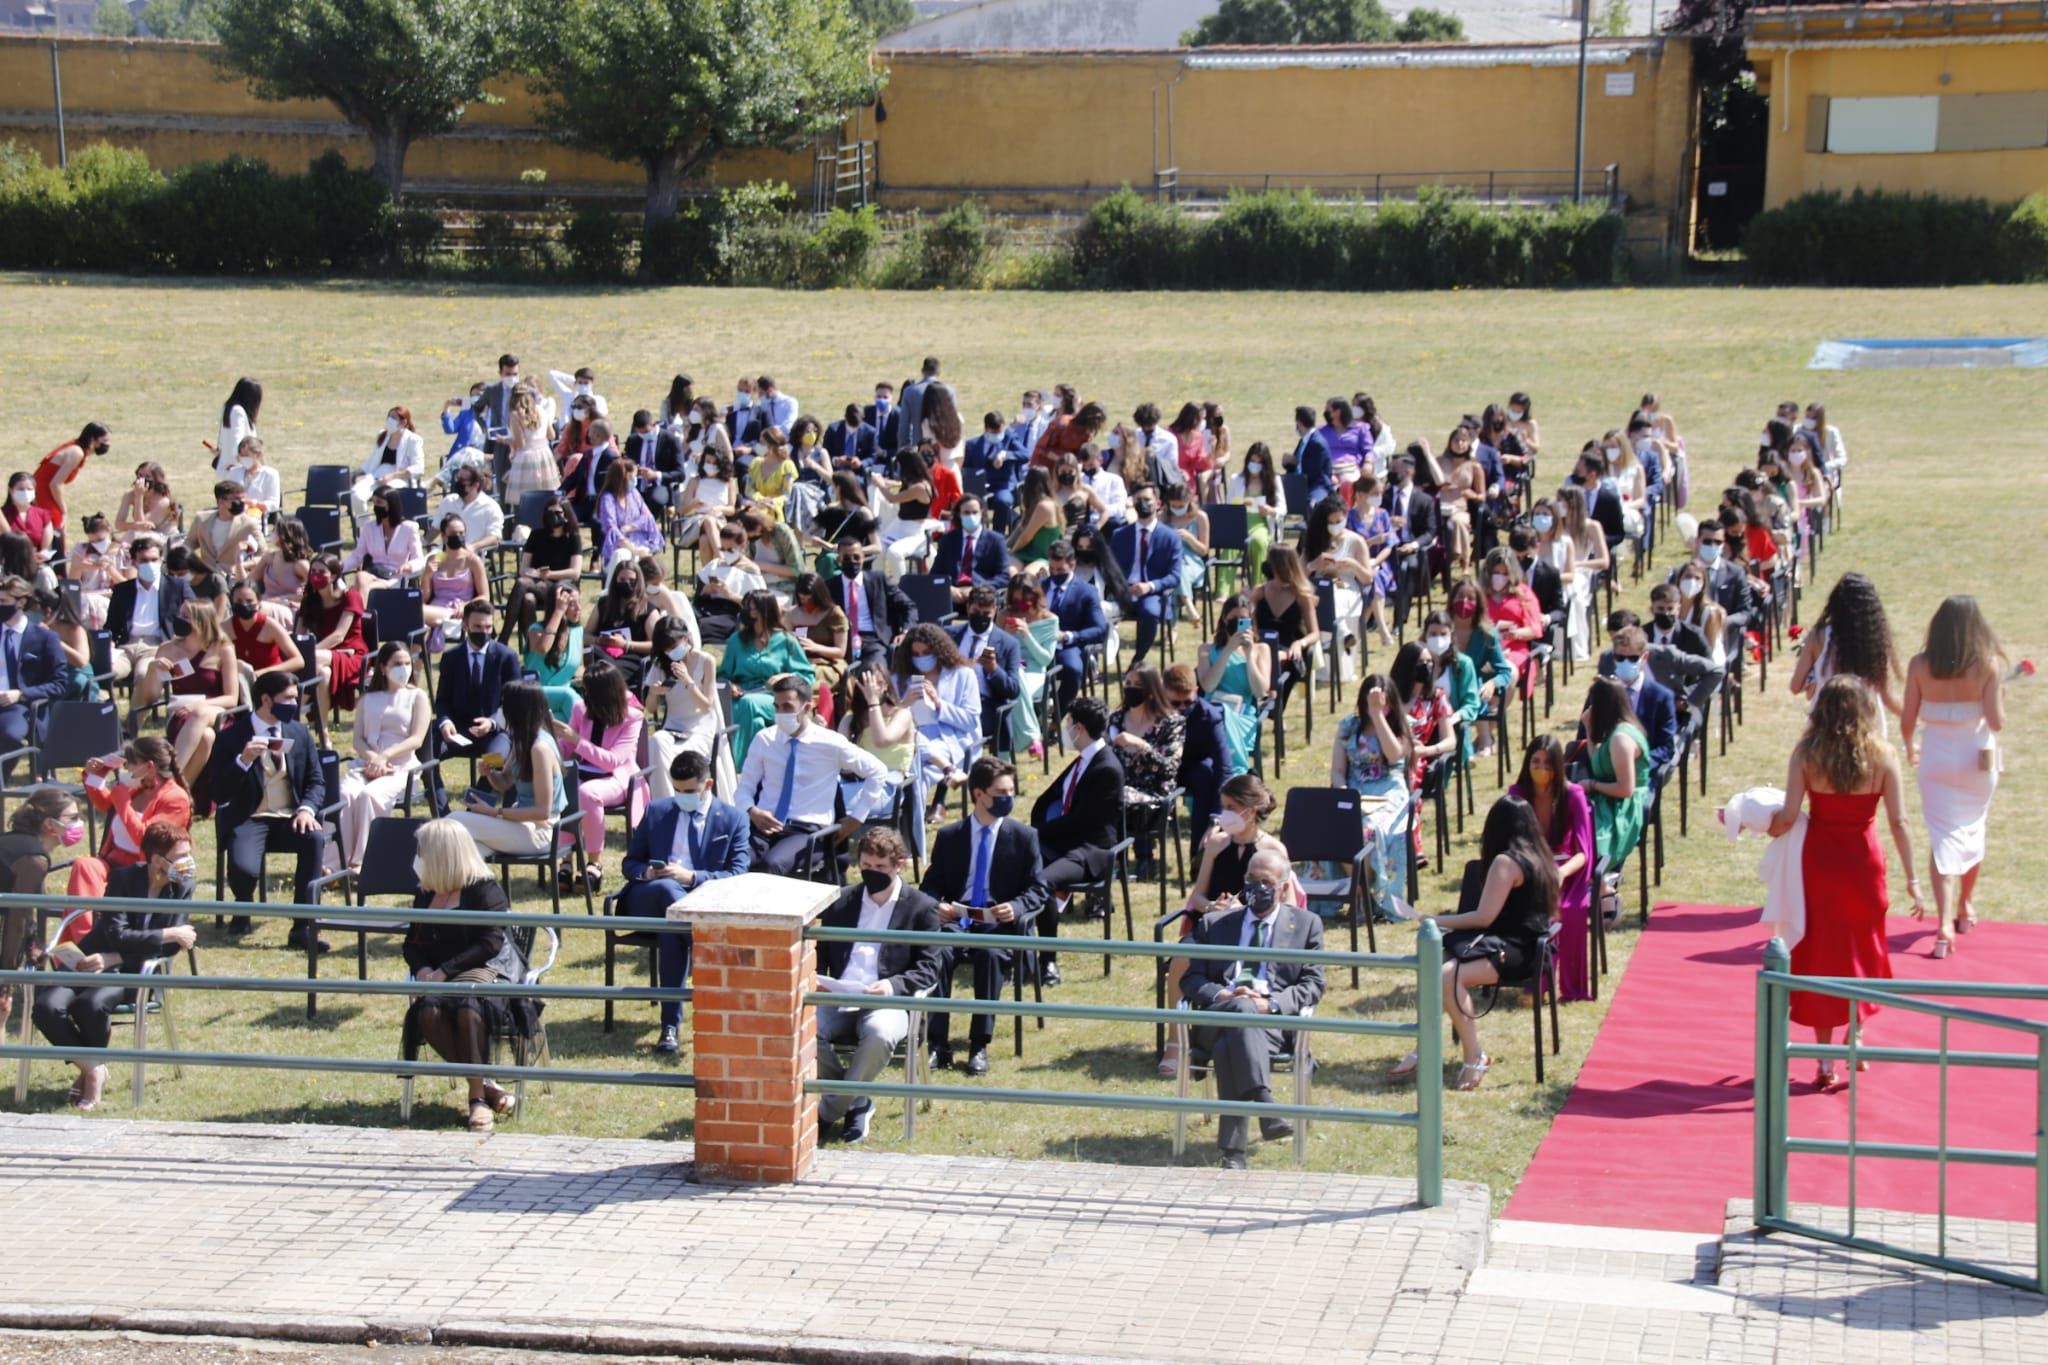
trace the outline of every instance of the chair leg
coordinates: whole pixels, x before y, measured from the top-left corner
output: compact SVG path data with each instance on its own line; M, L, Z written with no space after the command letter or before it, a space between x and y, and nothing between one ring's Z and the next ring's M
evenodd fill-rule
M134 1046L138 1053L147 1052L147 991L138 991L134 1009ZM146 1066L139 1056L133 1066L132 1089L132 1105L139 1109L144 1102Z
M1294 1081L1294 1098L1297 1106L1305 1107L1309 1104L1310 1087L1312 1079L1313 1061L1308 1040L1310 1035L1304 1033L1297 1036L1295 1048ZM1297 1165L1304 1165L1306 1160L1309 1122L1306 1118L1295 1120L1294 1154Z
M1185 1101L1190 1097L1191 1081L1190 1032L1186 1024L1176 1023L1174 1027L1177 1057L1175 1082L1177 1098ZM1182 1109L1175 1112L1173 1124L1173 1154L1176 1159L1183 1157L1186 1149L1187 1113Z
M1529 987L1530 993L1532 1026L1534 1042L1534 1063L1536 1080L1539 1085L1544 1082L1544 1047L1542 1013L1542 975L1540 967Z
M180 1050L172 1003L174 992L167 991L162 993L161 1006L161 1016L169 1049L174 1053ZM174 1079L182 1079L182 1064L174 1061L171 1065Z
M616 947L614 936L608 933L605 937L604 964L604 983L608 990L615 985L615 969ZM607 1034L614 1032L614 1001L608 997L605 1003L602 1031Z

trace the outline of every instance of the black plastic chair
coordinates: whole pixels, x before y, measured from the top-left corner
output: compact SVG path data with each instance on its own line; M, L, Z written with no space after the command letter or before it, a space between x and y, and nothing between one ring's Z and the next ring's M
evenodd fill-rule
M1558 973L1556 955L1557 926L1555 922L1539 941L1536 957L1525 975L1475 989L1474 1019L1483 1018L1493 1010L1499 988L1519 989L1529 996L1534 1042L1534 1067L1537 1084L1544 1082L1544 1040L1543 1009L1546 992L1550 1011L1550 1053L1556 1056L1561 1050L1558 1013ZM1461 914L1478 908L1487 876L1488 864L1476 859L1467 862L1462 875L1458 909Z
M59 781L57 774L63 770L82 767L87 760L119 754L123 744L122 723L119 706L111 702L58 701L49 703L41 718L42 742L0 755L0 765L10 765L17 759L29 756L32 781L24 786L0 785L0 820L4 820L7 798L25 798L32 787L55 787L80 798L88 824L88 848L98 848L95 809L84 798L83 774L78 782Z
M424 819L387 816L374 819L368 830L361 870L353 873L346 868L315 880L309 887L314 904L321 903L328 886L339 884L356 907L366 906L369 896L404 896L408 910L419 888L413 865L417 849L417 833ZM367 980L367 938L372 934L405 934L410 920L371 921L314 919L307 926L308 980L318 979L318 937L323 930L357 935L358 980ZM307 996L307 1020L315 1018L317 995L310 991Z
M1371 873L1366 855L1361 798L1349 789L1326 787L1294 787L1287 794L1280 837L1294 863L1330 863L1346 869L1342 878L1308 880L1321 884L1321 880L1334 881L1333 888L1321 890L1308 889L1309 909L1314 910L1318 903L1342 906L1348 921L1350 951L1357 952L1360 919L1364 919L1369 950L1377 952L1375 928L1362 900ZM1354 989L1359 983L1358 968L1352 967Z
M341 532L342 509L332 506L308 505L301 507L291 514L304 527L311 547L317 551L339 550L346 542Z
M919 623L941 624L955 615L951 594L951 585L940 576L925 574L904 574L898 585L915 607Z

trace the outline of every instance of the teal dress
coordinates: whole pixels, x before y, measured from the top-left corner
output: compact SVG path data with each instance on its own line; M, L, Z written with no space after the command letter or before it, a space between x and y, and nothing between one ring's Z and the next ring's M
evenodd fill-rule
M797 675L816 683L816 672L798 639L789 631L777 631L764 646L756 647L737 631L727 642L716 678L732 685L738 694L733 701L731 741L735 771L743 767L751 739L772 723L774 712L773 695L765 690L770 679L786 673Z
M579 696L573 685L578 672L584 649L583 627L579 623L568 626L568 638L557 664L550 666L545 654L529 647L522 655L522 669L533 673L545 696L551 713L555 719L565 724L569 722L572 708Z
M1464 652L1453 649L1448 667L1439 672L1438 682L1448 699L1455 719L1460 727L1460 761L1469 761L1471 754L1471 724L1486 711L1480 695L1476 669L1472 660Z
M1597 792L1591 794L1596 855L1607 860L1609 874L1617 873L1628 855L1639 845L1644 829L1651 770L1650 747L1644 731L1626 722L1616 728L1607 741L1592 751L1588 762L1592 778L1605 784L1618 780L1613 757L1614 736L1627 733L1637 747L1635 789L1628 798L1618 798Z
M1496 685L1497 693L1505 693L1512 685L1514 674L1498 635L1486 628L1474 625L1463 652L1475 670L1475 687L1492 680Z
M521 778L516 780L513 806L521 808L533 805L535 801L534 784L530 779ZM558 819L566 809L566 779L559 777L553 785L550 813L551 818ZM558 773L562 771L560 751L552 735L544 732L537 738L555 753Z
M1014 633L1021 653L1019 702L1009 710L1013 752L1024 753L1042 738L1040 711L1047 674L1056 655L1059 624L1057 616L1048 616Z
M1241 652L1234 651L1216 685L1208 694L1211 699L1219 702L1223 710L1229 761L1229 777L1249 771L1253 750L1258 741L1259 725L1258 708L1262 699L1254 696L1248 663ZM1209 643L1202 647L1204 665L1212 664L1221 648Z

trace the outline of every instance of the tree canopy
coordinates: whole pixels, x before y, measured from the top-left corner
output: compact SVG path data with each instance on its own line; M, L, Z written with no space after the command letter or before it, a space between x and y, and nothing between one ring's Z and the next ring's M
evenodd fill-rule
M482 0L291 0L212 0L211 15L221 45L215 60L226 70L245 77L258 97L268 100L323 98L371 136L375 171L395 197L401 188L405 155L411 140L451 130L504 62L505 7Z
M851 0L851 10L863 29L876 37L885 37L906 28L917 20L918 16L913 0Z
M850 110L875 99L883 82L868 61L870 39L845 0L557 0L534 14L532 39L525 47L530 84L539 98L542 124L570 145L643 166L647 176L646 221L656 224L674 215L682 181L720 152L761 147L792 149L839 126Z
M1454 41L1464 41L1464 26L1458 16L1426 8L1411 9L1397 24L1378 0L1222 0L1218 9L1182 38L1190 46L1233 45L1276 45Z

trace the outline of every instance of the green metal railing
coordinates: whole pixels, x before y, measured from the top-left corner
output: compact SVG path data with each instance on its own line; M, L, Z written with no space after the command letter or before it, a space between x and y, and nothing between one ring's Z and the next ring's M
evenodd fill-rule
M1787 1232L2037 1293L2048 1292L2048 1126L2048 1023L1917 998L1942 995L1980 1000L2048 1001L2048 986L1794 976L1783 940L1771 939L1758 980L1754 1177L1754 1223L1760 1230ZM2033 1169L2034 1269L2030 1276L1948 1254L1948 1170L1952 1163ZM2036 1074L2033 1151L1959 1147L1949 1143L1950 1066L2026 1070ZM1937 1171L1937 1233L1934 1253L1858 1234L1857 1163L1872 1159L1933 1161ZM1940 1081L1934 1145L1858 1140L1858 1061L1938 1066ZM1862 1044L1859 1011L1851 1009L1846 1044L1795 1043L1790 1039L1789 998L1796 991L1927 1015L1940 1021L1937 1048L1867 1047ZM1846 1063L1849 1106L1847 1140L1792 1137L1789 1131L1789 1068L1793 1058ZM1824 1228L1791 1218L1786 1164L1790 1155L1844 1156L1848 1163L1847 1230ZM1955 1049L1950 1046L1951 1027L1960 1023L2014 1032L2031 1043L2031 1051L2007 1052Z
M476 1065L423 1060L261 1054L180 1049L168 1027L173 1047L66 1048L31 1042L31 1011L25 999L18 1011L19 1042L0 1039L0 1059L21 1062L13 1095L17 1105L25 1103L30 1063L53 1060L135 1064L134 1103L141 1105L143 1068L155 1064L414 1077L429 1076L693 1089L695 1076L679 1071L646 1072L534 1065ZM331 978L177 975L168 970L137 974L0 969L0 991L60 986L125 987L141 992L136 1007L138 1043L146 1039L148 993L201 991L449 998L512 997L545 1000L688 1001L693 993L687 987L669 990L652 987ZM662 933L688 932L688 925L650 917L614 922L583 915L301 904L256 904L211 900L176 901L48 895L0 894L0 911L59 913L72 909L161 913L170 905L187 915L214 913L317 921L345 933L354 922L385 928L400 915L408 922L561 930Z
M1210 1114L1362 1123L1410 1129L1415 1133L1418 1204L1432 1208L1442 1201L1443 1026L1441 934L1432 920L1421 921L1414 955L1287 949L1260 949L1261 962L1316 964L1330 970L1349 968L1392 969L1416 975L1417 1018L1408 1022L1290 1015L1278 1026L1298 1032L1409 1039L1418 1056L1414 1112L1110 1092L1042 1090L897 1082L808 1081L806 1091L818 1094L902 1098L907 1105L936 1100L1148 1111L1175 1115ZM955 1013L1102 1021L1142 1025L1199 1023L1201 1027L1275 1028L1275 1017L1204 1011L1193 1019L1187 1010L892 995L880 998L816 991L805 996L806 1005L903 1010L916 1014ZM1238 946L1063 938L1044 942L1044 951L1157 959L1240 960L1248 951ZM804 936L816 942L873 942L956 948L985 946L1029 953L1035 940L1022 936L979 946L953 931L873 930L812 925Z

